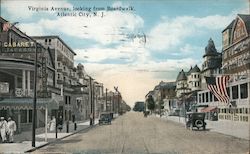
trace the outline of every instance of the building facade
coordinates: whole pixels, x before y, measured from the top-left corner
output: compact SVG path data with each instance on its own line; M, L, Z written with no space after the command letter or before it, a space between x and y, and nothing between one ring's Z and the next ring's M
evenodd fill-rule
M250 98L249 100L250 92L250 75L249 77L250 68L250 15L238 15L222 32L223 43L222 52L222 68L221 66L222 74L219 75L228 75L230 78L229 82L227 86L227 91L230 98L230 103L226 104L217 100L208 90L204 90L198 93L198 104L207 104L209 109L213 111L212 113L218 114L218 120L225 120L235 122L249 122L249 112L250 110L249 106Z

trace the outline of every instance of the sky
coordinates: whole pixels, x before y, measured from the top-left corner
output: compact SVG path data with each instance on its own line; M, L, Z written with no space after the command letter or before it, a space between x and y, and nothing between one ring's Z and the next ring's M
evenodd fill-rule
M114 1L108 0L104 1L98 0L56 0L52 1L48 0L40 1L31 0L27 1L21 0L1 0L1 16L11 22L20 22L15 26L30 36L57 35L62 39L76 52L75 61L75 66L79 63L83 64L87 73L109 90L114 91L114 86L118 86L124 100L131 106L137 101L145 101L145 95L157 85L161 81L175 81L179 71L183 69L186 71L192 66L197 64L200 68L203 61L202 57L209 39L212 38L218 51L221 52L222 40L221 32L235 18L237 14L247 14L249 5L248 0L159 0L130 0ZM128 10L108 10L107 8L124 8ZM66 10L55 10L55 8L66 8ZM68 14L67 16L61 16L62 12Z

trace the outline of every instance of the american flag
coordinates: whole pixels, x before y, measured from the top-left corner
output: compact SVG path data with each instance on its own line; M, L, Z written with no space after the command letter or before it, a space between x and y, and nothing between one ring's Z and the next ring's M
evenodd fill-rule
M3 32L8 32L10 28L11 29L14 25L18 24L18 22L15 22L11 24L10 22L5 22L3 25L3 30L2 28Z
M208 89L209 89L220 102L223 102L228 104L229 103L229 99L230 99L228 94L227 91L226 87L228 82L230 78L229 76L219 76L217 77L205 77L207 84Z

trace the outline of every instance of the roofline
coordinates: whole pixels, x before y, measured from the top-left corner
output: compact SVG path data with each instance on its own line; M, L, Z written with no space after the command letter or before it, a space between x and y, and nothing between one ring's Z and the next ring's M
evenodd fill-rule
M75 56L76 54L72 49L72 48L67 45L58 35L47 35L43 36L30 36L35 39L38 38L56 38L60 40Z

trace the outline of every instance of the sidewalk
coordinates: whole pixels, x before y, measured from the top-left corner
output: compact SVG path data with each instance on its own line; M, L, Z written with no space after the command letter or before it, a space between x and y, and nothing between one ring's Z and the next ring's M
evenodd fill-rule
M87 121L81 121L77 122L77 130L74 130L74 123L71 122L69 125L69 133L66 133L66 124L64 124L62 132L61 133L58 129L58 138L56 139L55 131L52 132L48 131L47 136L47 141L45 141L45 131L44 127L36 129L36 144L35 142L36 147L44 146L45 145L57 140L71 135L85 129L89 128L89 124L90 124L89 120ZM30 131L27 131L14 135L15 143L0 143L0 153L24 153L30 150L35 148L31 146L33 144L31 143L32 137L32 132ZM95 119L95 124L98 124L98 119Z
M206 120L207 125L206 128L207 129L213 132L215 132L223 134L232 136L243 139L250 140L249 137L249 123L245 122L234 122L223 120L216 121L212 121ZM185 125L185 119L184 117L172 116L165 116L161 118L165 118L165 119L180 123L184 125Z

